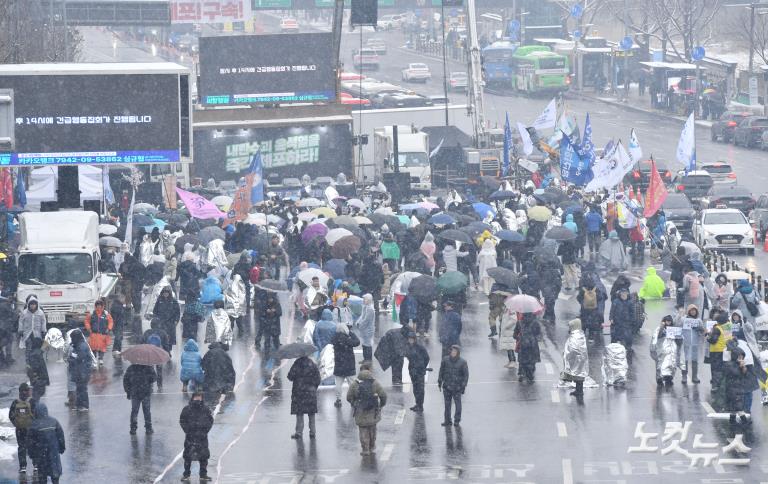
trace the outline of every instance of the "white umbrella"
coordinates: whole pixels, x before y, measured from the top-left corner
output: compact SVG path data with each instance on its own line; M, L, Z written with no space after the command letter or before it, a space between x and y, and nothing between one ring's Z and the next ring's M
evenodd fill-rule
M409 271L407 271L398 275L392 283L390 292L393 300L394 298L394 294L408 294L408 288L412 280L422 275L421 273Z
M263 213L250 213L243 222L243 223L251 225L262 226L267 226L267 216Z
M346 201L346 205L357 208L361 210L365 210L367 207L365 203L362 200L358 199L351 199Z
M313 268L309 268L301 271L297 274L297 278L301 281L307 286L311 286L312 278L314 277L318 277L321 288L327 287L328 282L329 278L324 272L319 269Z
M372 225L373 223L369 218L362 216L355 216L354 218L358 225Z
M394 215L394 213L390 207L380 207L375 210L374 213L378 214L389 215Z
M750 281L751 275L745 272L741 271L736 271L732 270L724 273L729 281L741 280L745 280Z
M315 219L317 216L316 214L309 212L302 212L298 214L298 219L301 221L307 222Z
M298 200L295 204L298 207L306 207L311 208L318 207L324 205L324 203L316 198L306 198Z
M115 248L121 248L122 242L118 238L110 236L104 236L99 239L99 245L101 246Z
M350 231L343 228L336 228L331 230L326 234L325 239L329 246L333 246L337 241L344 237L349 236L354 234Z
M144 213L155 214L159 212L158 208L153 205L146 203L141 202L134 205L134 213Z
M116 226L108 224L103 224L99 225L99 234L105 235L106 236L113 235L117 232L118 228Z
M219 195L210 200L211 202L219 208L225 211L229 209L233 201L232 197L224 195Z
M267 221L271 224L279 226L283 224L285 221L284 219L276 215L272 214L271 214L267 216Z

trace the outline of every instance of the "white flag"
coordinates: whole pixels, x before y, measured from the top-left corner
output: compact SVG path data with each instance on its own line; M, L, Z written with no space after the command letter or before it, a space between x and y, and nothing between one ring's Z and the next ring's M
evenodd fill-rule
M442 138L438 145L435 148L435 149L430 152L429 157L430 159L436 155L440 150L445 140L446 139Z
M131 201L129 209L127 216L126 225L125 238L124 242L128 245L130 251L132 248L132 242L133 220L133 215L135 203L135 187L132 191Z
M634 128L632 128L630 134L628 146L628 153L634 165L640 161L641 161L643 154Z
M526 156L530 156L533 151L533 144L530 135L525 126L521 123L517 121L517 126L523 145L523 150Z
M588 193L602 189L610 189L621 183L625 175L630 172L634 164L631 158L621 142L614 144L614 149L609 153L604 154L604 157L597 160L593 167L593 172L594 178L589 182L585 188Z
M681 133L676 152L676 160L683 165L686 171L691 171L695 169L696 159L695 147L694 116L692 112L686 122Z
M545 109L533 123L532 125L537 131L540 130L550 128L554 128L556 124L557 110L556 100L552 99Z

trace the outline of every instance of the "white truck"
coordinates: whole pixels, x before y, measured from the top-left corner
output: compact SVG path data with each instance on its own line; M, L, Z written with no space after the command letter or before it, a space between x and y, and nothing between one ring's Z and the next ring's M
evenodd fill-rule
M415 130L411 126L397 125L398 139L398 158L399 170L410 174L412 192L429 194L431 190L431 170L429 156L429 141L427 133ZM374 129L374 158L376 162L382 164L384 173L394 172L394 152L393 125Z
M83 320L87 312L92 311L96 300L110 294L117 282L117 275L99 272L100 251L99 246L99 219L97 213L82 211L60 211L56 212L23 212L19 217L20 243L17 256L18 274L17 305L22 308L28 296L34 294L46 316L49 325L65 325L71 320Z

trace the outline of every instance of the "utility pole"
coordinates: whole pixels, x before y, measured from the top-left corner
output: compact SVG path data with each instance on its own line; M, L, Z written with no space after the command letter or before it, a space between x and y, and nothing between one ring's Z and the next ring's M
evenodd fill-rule
M472 108L472 116L476 147L485 147L487 142L486 119L485 121L481 57L477 34L476 17L475 0L467 0L467 22L470 62L470 84Z
M630 47L624 51L624 73L625 95L625 100L628 100L629 96L629 71L628 73L629 65L629 55L632 50L632 44ZM628 22L628 0L624 0L624 11L623 15L624 31L624 36L626 39L629 35Z
M441 24L442 46L443 82L443 86L445 101L444 105L445 107L445 126L449 126L449 111L447 70L446 47L445 22L446 24L445 14L444 1L441 1Z
M751 77L753 72L754 62L754 41L755 19L755 12L757 4L753 2L750 5L750 22L749 45L749 55L748 72Z

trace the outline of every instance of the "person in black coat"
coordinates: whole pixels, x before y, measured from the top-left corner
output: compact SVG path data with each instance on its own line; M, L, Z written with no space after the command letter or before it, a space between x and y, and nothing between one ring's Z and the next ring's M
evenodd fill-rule
M423 405L425 393L425 376L428 369L429 359L429 355L426 349L422 345L417 342L417 338L415 333L411 331L408 336L407 356L409 365L409 375L411 379L413 392L415 401L415 405L410 408L413 411L418 413L423 412Z
M130 281L131 291L131 303L136 315L141 308L142 296L142 292L146 270L143 264L132 254L126 253L122 264L119 269L120 276L124 279Z
M179 423L185 434L183 457L184 463L183 479L190 479L192 461L199 461L200 468L199 473L201 481L208 479L207 472L207 465L210 454L208 442L208 434L212 427L214 420L210 409L204 405L202 392L196 391L193 395L188 405L183 408L179 419Z
M315 363L308 357L304 356L297 359L292 366L287 376L288 380L293 382L291 397L291 414L296 416L296 422L295 433L291 435L291 439L298 439L302 438L304 423L303 415L307 413L309 424L309 433L310 439L314 439L316 430L315 425L315 415L317 412L317 389L321 381L319 369Z
M170 286L167 286L162 289L160 294L153 309L153 319L157 319L161 328L165 331L169 338L169 343L170 347L168 351L171 352L172 348L176 343L176 326L180 318L180 307L178 302L173 296Z
M369 253L363 258L362 265L364 269L361 273L358 282L361 289L362 293L369 293L373 296L374 308L378 315L379 309L379 301L381 298L381 291L384 281L384 276L381 264L377 263L376 253Z
M636 317L635 305L629 296L629 291L625 289L618 290L618 297L612 301L612 305L609 315L609 319L611 326L611 343L621 343L626 349L628 353L632 350L633 339Z
M232 361L223 344L218 342L214 342L209 345L208 350L202 359L201 364L204 374L204 382L203 387L205 392L215 400L221 394L225 394L233 391L235 383L236 376Z
M540 287L545 305L544 319L551 322L555 322L555 305L562 286L562 281L563 267L561 263L557 258L553 258L539 264L537 270L540 280Z
M259 347L262 333L265 339L264 349L267 354L272 346L275 350L280 347L280 343L281 327L280 322L282 315L282 309L276 294L270 291L265 291L265 301L259 305L259 327L256 338L255 344L257 348Z
M251 294L250 296L251 288L250 277L251 263L250 258L247 253L242 253L238 261L234 266L232 270L233 274L240 275L245 287L245 294L246 316L250 315L250 311L246 310L250 307Z
M538 298L540 297L541 285L539 276L537 270L533 261L528 260L523 263L523 269L520 284L520 288L524 294L526 294Z
M109 307L109 312L112 316L113 322L113 353L116 357L121 353L124 330L129 321L130 309L130 305L123 293L112 297Z
M455 345L451 349L450 354L443 358L439 371L438 384L438 390L443 392L444 400L444 420L441 426L448 426L452 424L455 426L459 426L461 419L462 408L461 397L464 393L469 377L468 366L465 360L460 357L460 347ZM455 412L453 418L451 422L451 411L452 401L455 405Z
M354 352L354 348L360 345L360 341L357 335L353 332L343 323L336 324L336 332L331 340L334 352L334 366L335 388L336 400L334 404L336 408L340 408L342 404L341 400L342 392L342 387L345 379L350 386L356 373L356 365Z
M462 323L460 314L455 311L455 307L452 301L447 301L443 303L444 313L440 324L439 339L442 346L442 356L448 356L451 346L456 345L460 345L460 337L462 330Z
M123 386L126 393L127 397L131 402L130 427L130 435L135 435L137 428L137 420L139 408L141 406L143 413L146 434L153 434L150 401L151 403L152 385L158 379L154 367L145 365L133 364L128 367L123 378Z
M28 339L27 343L29 347L26 356L26 369L32 390L32 397L35 401L39 401L41 397L45 394L46 388L50 383L44 352L42 351L43 339L32 336Z
M517 324L513 333L513 336L518 342L519 349L518 354L518 374L520 383L527 380L530 384L534 381L535 365L542 360L540 358L539 339L541 334L540 324L533 313L524 313L521 319Z
M49 476L53 483L57 484L62 473L62 468L60 456L65 452L65 438L62 428L56 419L49 416L47 406L39 401L34 408L34 419L29 429L29 451L37 471L38 482L47 482Z
M68 356L68 369L70 379L75 383L76 389L76 406L78 410L87 411L89 408L88 385L93 367L93 358L89 347L81 331L76 330L71 332L70 337L71 342L70 347L70 352Z
M392 385L402 385L402 370L407 347L407 336L412 331L407 325L400 328L389 329L379 341L375 351L374 356L385 372L391 365L392 369Z
M625 275L621 274L615 280L611 287L610 294L610 298L611 302L612 302L619 297L619 292L623 290L629 291L631 286L631 282Z
M199 271L194 261L188 259L181 262L178 267L176 280L179 281L179 298L186 301L190 294L199 294L200 288L199 280L205 275L200 271Z

